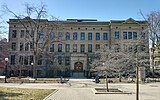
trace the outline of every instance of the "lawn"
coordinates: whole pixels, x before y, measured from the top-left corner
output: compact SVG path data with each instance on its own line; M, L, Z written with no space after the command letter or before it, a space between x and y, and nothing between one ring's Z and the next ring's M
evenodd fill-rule
M0 100L42 100L48 95L54 91L53 89L33 89L19 88L12 88L0 87Z

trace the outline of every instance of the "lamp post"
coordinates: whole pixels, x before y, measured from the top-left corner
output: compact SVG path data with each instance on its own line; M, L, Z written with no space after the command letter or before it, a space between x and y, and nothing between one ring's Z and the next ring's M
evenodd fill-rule
M34 63L33 62L31 63L32 69L32 79L33 77L33 67Z
M5 68L5 83L7 83L7 79L6 81L7 75L7 70L8 58L5 58L5 63L6 61Z

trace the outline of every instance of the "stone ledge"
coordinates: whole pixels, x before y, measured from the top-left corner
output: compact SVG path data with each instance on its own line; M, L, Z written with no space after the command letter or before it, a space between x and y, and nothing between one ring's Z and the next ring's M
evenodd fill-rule
M92 88L93 93L96 94L133 94L131 92L123 91L119 89L114 88L110 88L108 93L106 90L106 88Z

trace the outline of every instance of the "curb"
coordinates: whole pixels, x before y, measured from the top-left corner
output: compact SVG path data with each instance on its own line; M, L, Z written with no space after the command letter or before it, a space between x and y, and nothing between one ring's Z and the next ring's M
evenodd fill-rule
M58 91L58 89L57 89L54 91L43 99L44 100L46 100L52 95Z
M133 93L125 91L119 92L98 92L94 89L96 88L92 88L92 92L95 94L133 94Z

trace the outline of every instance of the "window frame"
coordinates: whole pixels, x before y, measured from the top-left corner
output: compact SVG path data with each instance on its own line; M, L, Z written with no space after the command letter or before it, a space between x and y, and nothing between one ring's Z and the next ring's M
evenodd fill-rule
M88 40L92 40L92 32L89 32L88 35Z
M120 35L118 31L116 31L115 34L115 39L118 40L119 40L120 36L119 38Z
M96 32L96 39L94 40L100 40L100 33Z
M108 40L108 33L103 33L103 40Z
M78 40L78 36L77 32L73 32L73 40Z
M128 39L132 39L132 32L128 32Z
M81 40L85 40L85 32L81 32Z

